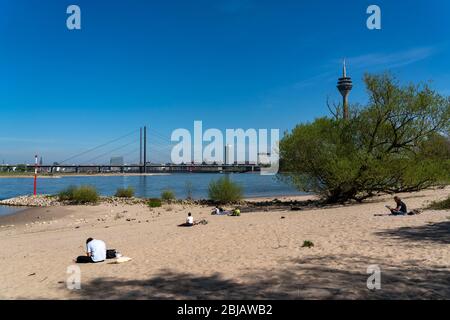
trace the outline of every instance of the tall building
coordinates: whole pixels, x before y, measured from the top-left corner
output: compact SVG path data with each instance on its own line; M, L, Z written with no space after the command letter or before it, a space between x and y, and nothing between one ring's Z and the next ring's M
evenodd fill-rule
M353 87L352 79L349 77L347 77L346 67L346 63L344 59L343 66L343 75L342 77L338 79L338 82L337 87L343 98L343 117L344 119L348 119L349 117L348 102L348 96Z

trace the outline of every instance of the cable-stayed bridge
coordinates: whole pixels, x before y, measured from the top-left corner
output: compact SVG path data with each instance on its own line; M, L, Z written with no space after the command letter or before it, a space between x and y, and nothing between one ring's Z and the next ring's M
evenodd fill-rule
M175 164L165 161L169 158L164 156L170 154L171 149L175 143L157 131L146 126L138 129L72 155L66 158L51 164L38 163L37 166L41 173L109 173L113 172L128 173L141 173L200 172L210 173L231 172L245 172L260 171L260 167L256 164L246 163L242 164L206 163L199 164L197 163ZM4 171L14 171L19 167L25 171L30 171L35 170L37 164L18 164L14 165L10 164L4 165L0 164L0 168ZM113 158L120 160L114 164ZM149 162L148 154L152 155Z

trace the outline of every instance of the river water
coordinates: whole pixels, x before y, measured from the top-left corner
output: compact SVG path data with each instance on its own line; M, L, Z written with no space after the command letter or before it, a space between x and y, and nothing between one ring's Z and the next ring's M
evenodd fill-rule
M196 173L182 173L178 174L161 175L123 176L75 176L56 178L38 178L38 194L54 194L71 185L90 185L96 187L100 194L106 196L114 195L118 187L133 187L137 197L159 197L164 189L168 189L173 190L177 198L186 198L187 194L187 185L190 183L193 197L197 199L202 198L207 198L207 191L210 181L224 176L220 174ZM256 197L290 195L302 195L292 187L280 181L274 176L265 176L255 173L242 173L240 174L229 174L230 179L242 186L245 197ZM0 200L33 193L33 178L0 178ZM0 215L11 213L12 208L7 208L0 206Z

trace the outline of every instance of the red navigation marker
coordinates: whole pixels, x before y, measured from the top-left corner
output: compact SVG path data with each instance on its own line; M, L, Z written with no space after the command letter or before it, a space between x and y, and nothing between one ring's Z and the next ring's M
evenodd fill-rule
M38 164L38 157L39 156L35 155L35 167L34 184L34 193L33 193L35 197L37 194L37 180Z

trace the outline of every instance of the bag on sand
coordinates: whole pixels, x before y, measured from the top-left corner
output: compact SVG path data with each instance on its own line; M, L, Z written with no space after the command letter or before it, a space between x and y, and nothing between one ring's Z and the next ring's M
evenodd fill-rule
M116 249L108 249L106 252L106 259L112 259L116 258L117 253Z
M418 209L415 209L411 211L407 214L411 216L412 215L418 215L422 213L422 211Z

